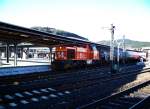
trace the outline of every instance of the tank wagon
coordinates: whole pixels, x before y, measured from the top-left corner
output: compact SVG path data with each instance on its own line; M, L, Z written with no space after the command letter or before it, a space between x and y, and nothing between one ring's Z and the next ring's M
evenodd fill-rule
M137 62L138 60L138 62L142 59L144 61L146 61L148 57L147 52L140 51L128 50L127 49L125 56L126 56L126 60L128 63L133 62Z

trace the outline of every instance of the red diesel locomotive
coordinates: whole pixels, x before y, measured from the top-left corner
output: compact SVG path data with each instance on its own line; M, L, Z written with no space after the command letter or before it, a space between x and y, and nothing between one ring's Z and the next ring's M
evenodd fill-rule
M74 45L62 45L56 46L55 51L54 61L52 63L52 69L58 70L65 69L73 68L77 67L81 66L80 67L92 64L92 65L98 63L100 59L100 54L96 47L97 46L87 44L85 45L80 46Z

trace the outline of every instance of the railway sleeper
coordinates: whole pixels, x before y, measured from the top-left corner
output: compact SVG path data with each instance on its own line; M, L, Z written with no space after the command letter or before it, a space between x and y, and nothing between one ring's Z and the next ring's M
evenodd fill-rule
M35 91L34 89L34 93L36 93L34 94L29 92L23 92L25 93L30 96L28 97L23 97L23 95L19 93L16 94L21 98L19 99L14 99L12 96L8 95L5 97L11 98L11 102L10 100L8 101L6 102L8 103L3 103L6 107L11 109L15 108L13 109L17 108L22 109L22 107L27 107L24 109L28 109L26 108L31 109L29 108L33 109L36 108L34 109L38 109L38 107L40 107L39 109L49 107L63 107L64 105L64 109L65 109L68 104L69 104L70 100L71 98L72 100L72 96L69 95L71 95L69 91L55 93L56 94L51 94L44 96L46 95L40 95L36 96L34 95L36 94L40 94L39 91ZM47 90L43 90L41 91L47 92Z
M118 99L114 101L120 104L127 105L133 105L134 103L135 102L130 102L126 100L125 100Z
M17 109L15 108L20 109L42 109L50 107L52 108L57 106L59 105L60 107L65 104L59 104L62 102L68 103L64 101L62 101L59 97L55 97L53 96L53 98L49 98L52 97L52 95L50 96L46 97L48 96L41 96L37 98L33 97L35 98L28 99L24 99L17 102L13 102L9 103L10 104L6 107L12 109Z

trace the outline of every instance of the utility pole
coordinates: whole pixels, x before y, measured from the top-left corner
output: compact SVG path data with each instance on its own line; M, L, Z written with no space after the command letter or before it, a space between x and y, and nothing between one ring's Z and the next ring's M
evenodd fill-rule
M110 63L111 73L115 72L114 71L114 31L115 27L112 23L111 25L111 29L110 27L111 35L110 48Z
M102 29L106 28L111 31L111 35L110 46L110 69L111 73L113 73L115 69L114 68L114 31L115 27L112 23L110 28L106 27L102 27Z

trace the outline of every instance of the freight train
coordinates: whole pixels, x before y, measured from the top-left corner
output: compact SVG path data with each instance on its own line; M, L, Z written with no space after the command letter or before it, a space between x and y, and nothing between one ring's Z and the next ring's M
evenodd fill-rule
M101 66L104 65L108 65L110 61L109 59L110 57L109 47L107 45L107 49L103 49L99 48L94 44L90 44L80 45L68 44L70 45L59 45L55 47L54 57L54 61L52 63L52 69L55 70L61 70L73 68L97 65ZM136 62L140 61L141 57L144 60L146 60L147 56L147 53L139 51L126 50L126 51L124 54L122 49L119 50L119 54L120 62L122 62L124 58L126 62L127 63ZM117 48L115 48L114 53L114 61L118 60L117 59Z

